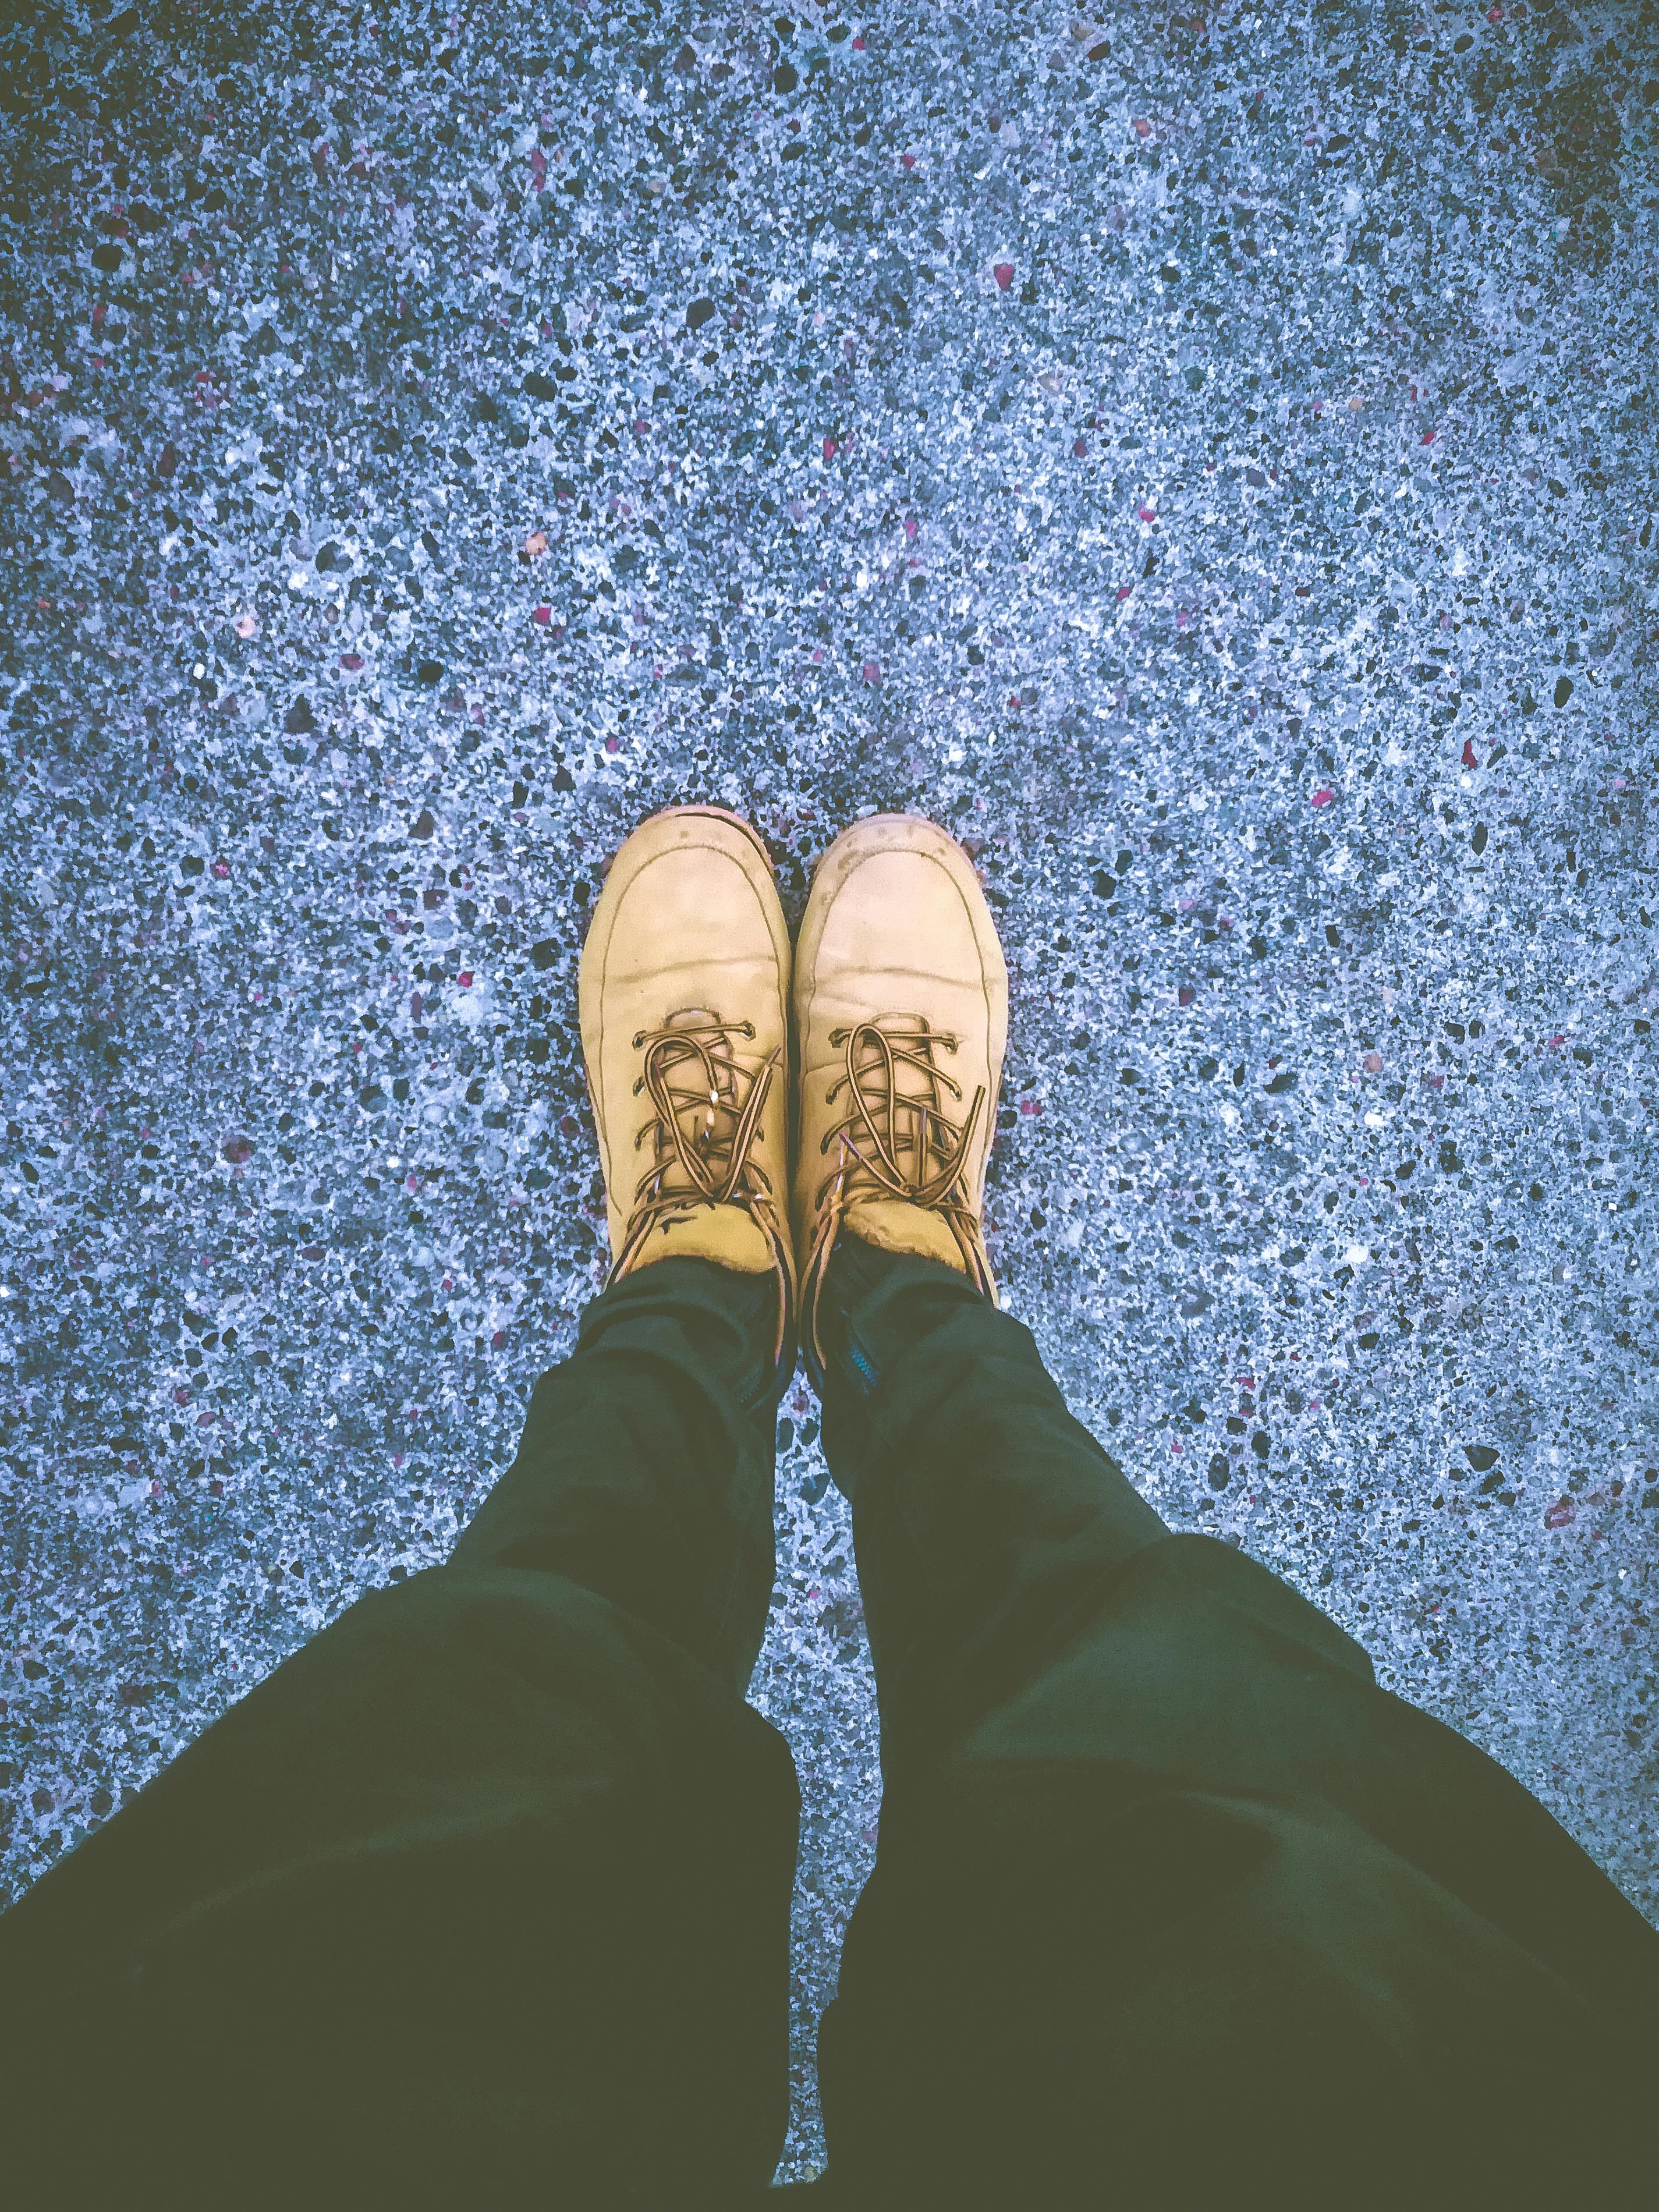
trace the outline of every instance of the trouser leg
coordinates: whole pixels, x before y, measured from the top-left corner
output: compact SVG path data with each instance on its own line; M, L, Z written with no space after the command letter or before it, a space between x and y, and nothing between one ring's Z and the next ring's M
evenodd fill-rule
M798 1800L787 1747L741 1698L763 1631L771 1575L771 1286L690 1259L645 1268L589 1308L576 1353L538 1386L518 1458L443 1566L362 1600L228 1712L146 1791L0 1919L0 2027L6 2161L67 2206L165 2182L171 2203L725 2203L767 2180L782 2144L787 2103L787 1931Z
M884 1796L877 1866L854 1913L819 2049L831 2176L850 2204L1188 2204L1220 2188L1242 2203L1496 2202L1568 2202L1575 2189L1620 2185L1650 2120L1639 2064L1659 2050L1659 1940L1575 1844L1508 1775L1457 1735L1376 1687L1365 1656L1327 1619L1237 1551L1207 1538L1170 1535L1065 1407L1026 1331L945 1269L845 1245L830 1281L825 1449L854 1504L855 1540L883 1716Z

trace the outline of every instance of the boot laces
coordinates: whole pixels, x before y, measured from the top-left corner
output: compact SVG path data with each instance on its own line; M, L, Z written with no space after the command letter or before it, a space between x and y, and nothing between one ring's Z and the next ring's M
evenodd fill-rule
M945 1103L959 1106L965 1095L963 1086L934 1060L936 1052L956 1053L958 1037L933 1029L925 1017L887 1016L832 1031L829 1042L845 1050L844 1071L830 1089L828 1103L846 1093L847 1117L824 1134L820 1150L836 1156L836 1164L818 1190L819 1204L840 1178L840 1201L885 1195L970 1220L974 1214L963 1182L968 1153L987 1097L981 1085L959 1127Z
M770 1181L753 1156L763 1112L782 1059L780 1046L757 1065L738 1057L735 1042L755 1038L753 1022L729 1023L701 1010L635 1035L634 1047L644 1053L644 1068L633 1093L647 1096L653 1112L635 1137L635 1150L651 1146L651 1163L637 1186L618 1267L660 1222L702 1205L740 1204L748 1211L772 1200Z

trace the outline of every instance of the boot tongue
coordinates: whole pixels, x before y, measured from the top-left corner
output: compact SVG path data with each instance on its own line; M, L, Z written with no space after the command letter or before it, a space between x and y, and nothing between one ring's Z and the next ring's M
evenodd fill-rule
M702 1156L708 1149L711 1139L730 1136L737 1108L730 1073L719 1069L712 1097L695 1059L689 1056L669 1070L668 1080L678 1099L674 1117L690 1152ZM719 1015L705 1008L682 1009L665 1017L665 1030L706 1030L719 1023ZM700 1194L675 1158L668 1165L662 1188L666 1192L684 1192L690 1202L698 1201ZM716 1050L722 1049L722 1041L716 1041Z
M956 1104L944 1085L924 1068L911 1065L896 1055L891 1070L893 1097L890 1110L887 1103L888 1065L879 1050L866 1037L860 1037L857 1061L860 1096L876 1126L892 1146L896 1164L908 1182L925 1178L938 1163L924 1147L928 1122L925 1109L942 1106L951 1111ZM929 1024L920 1016L899 1013L884 1016L868 1028L903 1041L902 1048L924 1060L933 1057L927 1045L915 1042L929 1035Z
M747 1210L733 1203L713 1206L702 1199L675 1164L665 1178L665 1191L685 1191L687 1213L670 1218L653 1231L634 1263L640 1267L670 1257L701 1257L738 1272L765 1273L775 1267L775 1257L768 1237ZM708 1110L715 1103L706 1098L696 1105L689 1097L678 1115L682 1127L694 1141L708 1128ZM719 1015L706 1008L689 1008L668 1015L663 1026L668 1029L705 1029L719 1021ZM721 1137L730 1133L732 1114L740 1109L727 1086L721 1086L714 1129ZM690 1091L690 1067L673 1071L673 1080Z
M696 1257L744 1273L770 1273L777 1264L769 1240L747 1210L734 1204L714 1206L701 1202L684 1217L674 1217L655 1230L639 1252L635 1266L644 1266L670 1257Z
M844 1228L866 1243L884 1251L933 1259L959 1272L967 1272L960 1248L945 1218L933 1210L884 1194L855 1198L844 1213ZM899 1106L893 1122L899 1164L909 1176L927 1172L934 1163L920 1156L923 1119L920 1114L905 1111L902 1102L908 1097L931 1103L936 1087L921 1070L900 1064L894 1072ZM872 1026L904 1034L925 1033L928 1025L917 1015L898 1014L887 1017ZM868 1081L882 1064L868 1051L861 1058ZM879 1123L886 1124L878 1097L866 1094ZM871 1080L870 1093L878 1087Z
M961 1273L968 1272L957 1242L943 1215L908 1202L884 1197L854 1200L848 1208L843 1219L844 1230L880 1250L933 1259Z

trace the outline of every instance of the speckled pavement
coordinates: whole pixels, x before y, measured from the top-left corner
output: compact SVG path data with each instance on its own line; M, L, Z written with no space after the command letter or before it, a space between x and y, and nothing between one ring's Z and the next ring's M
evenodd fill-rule
M752 814L798 915L813 859L862 810L927 811L974 853L1008 945L1014 1024L991 1192L994 1258L1073 1401L1168 1521L1236 1540L1331 1610L1395 1686L1498 1756L1659 1918L1654 903L1658 14L1651 4L1116 8L1097 21L1013 4L692 15L564 5L109 8L72 4L0 27L0 366L4 381L3 1489L7 1894L24 1888L240 1693L365 1589L437 1560L512 1453L528 1393L601 1278L603 1212L575 1046L576 950L608 852L646 811L703 797ZM876 1831L876 1734L847 1524L801 1385L781 1422L777 1610L752 1695L791 1735L805 1790L796 1981L799 2100L786 2176L820 2158L810 2039Z

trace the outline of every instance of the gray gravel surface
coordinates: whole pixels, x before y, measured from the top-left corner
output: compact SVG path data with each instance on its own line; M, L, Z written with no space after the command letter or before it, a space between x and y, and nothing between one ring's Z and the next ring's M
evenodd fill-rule
M702 797L753 816L798 913L815 856L860 811L926 811L975 854L1008 946L1014 1024L989 1205L999 1272L1075 1405L1167 1520L1243 1545L1364 1641L1386 1680L1493 1752L1656 1917L1655 1158L1656 234L1659 20L1651 4L1115 8L1097 21L1021 4L691 14L561 5L229 7L15 13L0 30L3 826L0 1680L14 1894L119 1805L220 1711L365 1589L437 1561L511 1455L533 1377L563 1352L602 1273L603 1212L574 1038L576 949L608 852L646 811ZM753 1694L794 1742L806 1795L795 1991L799 2096L786 2175L821 2156L810 2043L878 1811L873 1707L847 1527L802 1388L781 1423L778 1606Z

